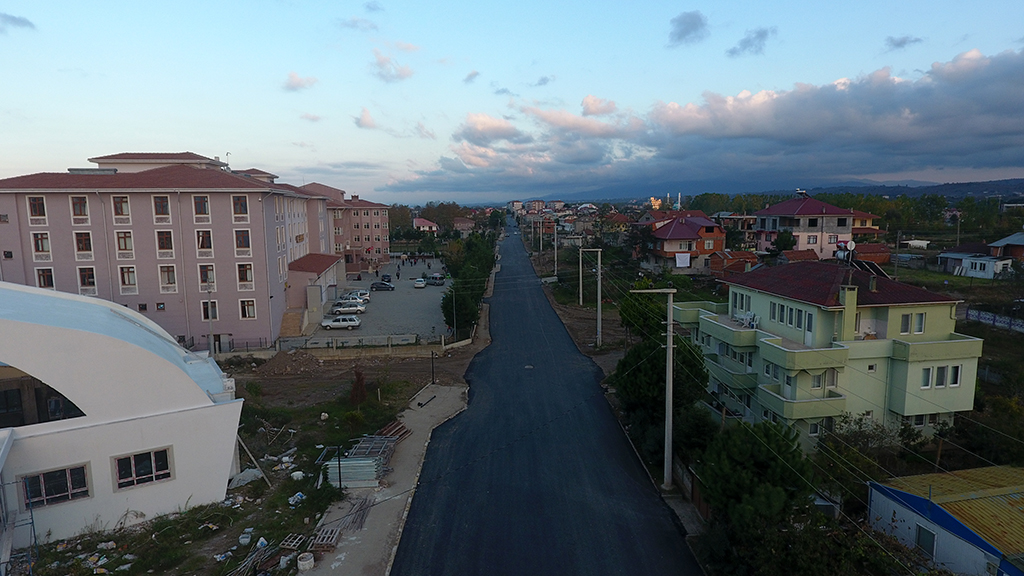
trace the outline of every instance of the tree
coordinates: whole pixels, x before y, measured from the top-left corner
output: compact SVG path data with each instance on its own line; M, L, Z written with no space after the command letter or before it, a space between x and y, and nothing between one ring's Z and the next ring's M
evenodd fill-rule
M367 393L364 373L359 369L354 369L354 379L350 393L350 404L355 406L358 411L361 404L367 400Z
M396 229L407 230L412 228L412 221L411 210L408 205L394 204L389 207L388 217L389 221L389 226L392 230Z
M667 312L666 305L663 300L659 303L654 294L638 294L629 292L625 294L621 299L619 311L622 325L642 339L660 340L660 335L664 333L664 324L666 320ZM642 278L633 284L632 289L642 290L654 288L654 284L649 278Z
M746 237L744 231L733 227L725 227L726 237L726 248L730 250L742 250Z
M790 230L782 230L777 235L772 244L771 253L776 256L780 255L783 251L792 250L796 245L796 238Z

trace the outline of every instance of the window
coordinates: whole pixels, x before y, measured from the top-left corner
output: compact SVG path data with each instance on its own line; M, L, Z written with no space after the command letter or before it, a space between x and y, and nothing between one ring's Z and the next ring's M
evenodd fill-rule
M171 231L167 230L161 230L156 232L157 238L157 249L163 251L173 251L173 236Z
M119 266L120 274L120 282L122 287L132 287L136 286L136 281L135 266Z
M217 309L217 301L213 300L208 301L201 301L202 309L202 319L205 321L214 320L218 320Z
M900 334L910 334L911 318L911 314L901 314Z
M49 238L48 233L45 232L41 233L33 233L33 252L42 254L44 253L48 254L50 251Z
M780 375L781 371L779 365L774 365L773 363L772 368L772 379L776 381L780 379Z
M708 239L704 241L704 246L705 250L713 250L714 248L714 240L712 239Z
M961 365L955 365L951 366L949 386L952 387L956 387L960 385L961 373Z
M915 313L914 316L914 334L920 334L924 333L925 329L925 313Z
M160 281L161 287L170 287L176 285L176 274L174 265L163 265L159 267Z
M193 196L194 210L194 214L197 216L204 215L208 216L210 213L209 200L209 196Z
M247 196L232 196L232 207L234 215L248 215Z
M143 312L147 311L148 307L149 306L145 303L139 303L138 306L138 311Z
M93 267L83 267L78 269L79 283L80 288L94 287L96 286L95 279L95 271Z
M64 502L89 496L86 467L85 465L46 472L21 478L22 482L25 487L25 506L35 507Z
M46 217L45 197L28 197L29 207L29 213L30 217L42 218Z
M76 251L81 252L92 252L91 237L91 232L75 232Z
M768 362L764 362L764 375L770 377L772 370L772 364Z
M808 227L814 228L813 227L818 227L818 219L816 218L809 218L808 221Z
M803 311L798 309L796 311L796 319L795 324L796 328L801 329L803 328Z
M923 427L925 423L925 415L921 414L913 416L913 425L916 427Z
M164 302L157 302L156 305L156 310L160 311L164 311L166 309L165 304Z
M947 382L948 366L939 366L935 368L935 375L934 388L941 388L945 387Z
M933 413L928 415L928 424L933 426L937 424L938 420L938 414Z
M197 248L201 250L208 250L212 249L212 230L197 230Z
M243 319L255 319L256 317L255 300L251 299L240 300L240 317Z
M359 223L354 223L354 229L358 229L360 228Z
M787 310L788 314L787 325L789 326L793 326L794 324L794 312L795 312L794 308L790 307Z
M843 217L845 218L838 218L837 221L837 227L844 227L848 226L848 218Z
M54 288L53 268L36 268L37 283L37 287L44 288Z
M810 245L816 245L818 242L818 236L816 235L808 235L807 238L807 244Z
M199 271L200 283L204 285L213 285L215 282L214 264L204 264L199 266ZM205 287L201 287L201 289L206 289Z
M369 229L370 227L369 223L367 222L368 223L364 223L363 228L365 229Z
M816 375L812 375L811 382L811 389L822 389L822 374L818 374Z
M72 216L83 217L88 217L88 202L87 197L83 196L71 196Z
M864 419L869 419L869 420L873 418L873 410L866 410L863 414Z
M163 449L150 452L145 452L127 456L115 458L115 465L117 473L117 488L120 489L162 480L171 479L171 474L168 449Z
M235 230L235 243L237 249L246 249L250 248L250 231L247 229L243 229L239 230Z
M120 251L133 251L132 231L120 231L116 232L117 248Z
M922 369L922 373L921 388L926 389L931 388L932 378L932 368L928 367Z
M113 211L115 216L130 216L129 197L127 196L113 196L112 201Z
M777 305L775 302L771 302L770 305L770 320L775 321L777 317Z
M877 369L877 365L875 364L869 364L867 367L867 372L870 373L875 373Z
M819 423L810 423L808 429L808 435L812 437L818 436L820 432L820 427Z
M243 264L237 264L238 276L238 282L242 283L246 283L253 282L253 271L252 264L247 263Z
M838 241L838 235L829 235L828 238L828 243L831 244L836 244Z
M153 196L154 206L154 216L170 216L169 201L169 196Z

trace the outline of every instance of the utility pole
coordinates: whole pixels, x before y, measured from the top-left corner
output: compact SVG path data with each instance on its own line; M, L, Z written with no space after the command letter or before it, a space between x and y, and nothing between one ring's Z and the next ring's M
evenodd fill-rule
M599 349L602 344L602 276L601 263L602 249L586 249L580 248L580 305L582 305L582 252L598 252L597 275L597 324L596 345Z
M893 280L898 282L898 276L899 254L899 250L902 231L897 231L896 251L896 255L894 267L894 273Z
M673 296L676 291L673 287L664 289L630 290L631 293L663 293L667 295L666 347L666 394L665 417L665 436L664 473L662 489L667 491L673 489L672 476L672 441L673 419L673 352L674 340Z
M208 334L209 356L213 359L215 352L214 348L213 329L213 323L214 305L212 299L212 287L208 277L207 289L208 298L207 303L207 311L209 330Z
M557 275L558 269L557 267L558 263L558 254L557 231L557 218L553 222L553 229L554 237L553 241L554 253L554 274L557 279L558 273Z

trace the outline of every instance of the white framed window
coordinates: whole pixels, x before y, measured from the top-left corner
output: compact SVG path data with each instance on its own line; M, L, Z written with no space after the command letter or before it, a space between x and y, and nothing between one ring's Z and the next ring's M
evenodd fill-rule
M172 224L172 219L170 209L169 196L162 195L153 196L153 204L154 224Z
M28 206L29 222L29 226L47 226L47 215L45 197L41 196L30 196L26 198Z
M173 236L173 232L170 230L156 230L155 233L156 237L157 255L157 259L172 259L175 257Z
M214 321L218 320L217 304L217 300L205 300L201 301L202 319L205 321L213 320Z
M921 389L926 389L931 388L932 382L932 367L927 367L922 369Z
M256 319L256 314L255 299L243 299L239 301L240 307L240 319Z
M213 264L199 264L199 280L200 284L199 288L201 292L216 292L216 287L215 268Z
M237 263L237 280L238 284L237 289L240 291L251 291L255 290L253 270L253 265L250 263Z
M177 293L176 270L175 265L160 265L158 269L160 281L160 293Z
M816 245L818 242L818 236L816 235L808 235L807 238L807 244L810 245Z
M114 225L131 225L130 201L128 196L113 196L111 200L113 216Z
M916 427L923 427L925 424L925 415L921 414L913 415L913 425Z
M37 287L42 288L53 289L55 288L53 272L53 268L35 268Z
M135 266L119 266L120 292L121 295L129 295L138 294L138 290Z
M194 223L199 224L207 224L211 222L210 213L210 198L206 195L196 195L192 197L193 205Z
M94 258L93 249L91 239L91 232L75 232L75 257L76 261L92 261Z
M808 427L808 435L812 437L817 437L820 432L820 423L810 423Z
M777 317L777 305L775 302L771 302L770 305L770 320L775 321Z
M92 267L77 267L78 277L78 282L80 295L96 296L97 292L95 276L95 269Z
M155 450L112 458L116 476L116 488L119 490L144 484L172 479L170 448L163 448Z
M134 260L134 245L131 231L116 231L115 234L116 248L116 259L121 260Z
M788 316L787 317L787 325L791 327L794 325L795 308L789 306L787 309Z
M49 236L48 232L32 233L33 261L38 262L48 262L52 261L52 257Z
M914 313L914 334L920 334L924 333L925 329L925 313Z
M873 419L873 410L867 410L863 413L863 417L868 420Z
M772 372L772 364L769 362L765 362L764 365L764 372L765 376L770 377Z
M949 387L956 387L960 386L961 381L962 367L961 365L954 365L950 367L950 374Z
M781 373L781 369L779 365L774 365L773 363L772 368L772 379L776 381L780 380Z
M705 250L713 250L714 248L714 240L712 239L706 239L704 242L704 246Z
M869 364L867 367L867 372L870 373L875 373L877 370L877 365L875 364Z
M249 222L248 200L246 195L234 195L232 198L232 203L233 223L240 224L244 224Z
M252 253L251 248L250 229L234 229L235 249L235 257L251 257Z
M798 329L803 329L803 311L799 309L796 310L795 327Z
M196 239L197 257L202 258L214 258L214 253L212 243L212 230L196 230Z
M935 371L934 388L944 388L947 383L947 378L949 370L949 366L935 366Z
M84 196L70 196L71 212L73 225L88 225L90 222L89 214L88 197Z
M837 244L838 242L838 235L829 235L828 238L828 243L831 244Z
M60 503L87 497L90 495L88 483L87 464L80 465L33 474L21 477L19 482L24 488L24 496L23 503L26 508L32 508Z
M811 389L821 389L823 385L822 380L823 382L822 374L815 374L817 375L812 375L811 380Z
M911 314L902 314L901 317L900 330L900 334L904 335L910 333L911 323Z
M826 388L837 388L837 371L834 369L828 369L825 373L825 382Z

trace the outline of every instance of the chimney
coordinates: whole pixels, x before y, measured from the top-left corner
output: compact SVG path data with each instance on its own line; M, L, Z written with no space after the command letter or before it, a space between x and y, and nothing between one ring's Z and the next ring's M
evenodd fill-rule
M350 199L354 201L359 200L359 196L357 195L352 195Z
M869 283L869 288L870 292L877 292L877 276L873 274L870 278Z

